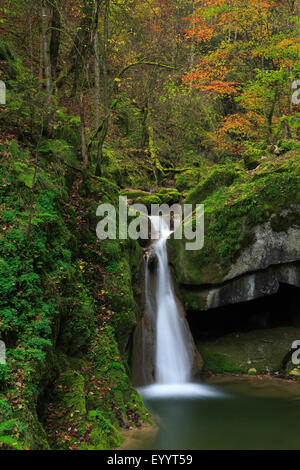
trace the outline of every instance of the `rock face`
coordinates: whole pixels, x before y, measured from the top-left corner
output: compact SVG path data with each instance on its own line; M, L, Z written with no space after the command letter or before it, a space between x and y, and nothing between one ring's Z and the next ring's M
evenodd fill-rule
M187 286L181 286L181 294L186 304L188 303L192 310L207 310L223 306L252 300L269 295L275 294L278 290L281 283L300 287L300 262L295 264L274 266L262 271L246 275L240 278L235 279L218 287L205 287L199 290L191 289Z
M217 282L208 284L199 282L199 285L189 282L189 278L181 278L180 291L186 307L196 310L207 310L222 306L251 300L276 293L281 283L300 287L300 227L292 226L285 232L276 233L272 230L270 222L255 227L255 241L241 253L236 262L231 265L229 271ZM300 217L300 206L297 209Z
M250 172L241 171L230 186L213 189L204 201L199 200L195 201L205 205L205 240L203 249L196 251L185 251L185 240L170 239L170 258L174 267L178 290L184 302L185 308L190 311L203 311L223 306L252 300L276 293L281 283L300 287L300 206L299 157L291 153L274 162L267 162ZM195 189L190 193L194 196L198 194ZM186 201L192 197L188 195Z
M267 268L271 265L288 263L296 261L300 259L300 226L293 225L284 232L276 232L272 230L271 221L264 224L256 226L254 230L255 238L255 242L243 251L236 262L231 266L228 274L224 277L224 281L230 280L249 272L259 271ZM285 217L292 213L297 213L300 221L300 206L293 205L290 209L282 211L280 216Z
M182 282L181 291L184 301L189 304L192 309L206 310L226 305L248 301L276 293L281 283L293 286L300 287L300 251L300 227L291 227L285 232L276 233L272 230L270 222L255 228L256 241L243 251L235 263L231 265L228 273L216 285L206 285L198 289ZM298 209L300 218L300 207Z

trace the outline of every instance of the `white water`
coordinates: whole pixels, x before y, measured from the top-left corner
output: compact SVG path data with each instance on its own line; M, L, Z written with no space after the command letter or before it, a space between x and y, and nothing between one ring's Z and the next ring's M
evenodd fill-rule
M154 242L151 248L156 255L158 263L157 270L155 301L151 298L148 267L146 267L146 304L149 312L154 316L156 315L156 356L155 361L156 383L152 385L144 387L139 390L141 394L145 399L166 398L171 397L202 398L210 396L222 396L223 394L210 386L191 383L191 359L187 342L189 337L187 333L185 324L180 314L172 287L169 270L167 248L167 241L172 231L171 232L161 216L151 216L150 219L156 234L158 234L158 240Z
M186 383L190 380L191 370L191 361L185 339L185 325L180 315L172 288L169 271L167 249L167 240L172 232L168 228L162 217L156 216L151 216L150 219L154 228L159 234L159 238L152 246L152 250L156 254L158 263L157 268L156 295L157 314L156 323L156 381L160 384L182 384Z
M209 385L192 383L187 383L183 384L173 384L165 385L155 384L144 387L138 390L145 400L149 399L153 400L158 399L160 400L165 398L166 399L174 398L195 399L211 397L215 398L220 397L224 397L225 393L219 390L215 387Z

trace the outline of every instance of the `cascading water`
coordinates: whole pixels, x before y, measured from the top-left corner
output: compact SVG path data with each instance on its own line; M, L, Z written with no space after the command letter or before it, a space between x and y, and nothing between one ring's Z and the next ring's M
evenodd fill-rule
M153 244L152 249L157 258L156 304L157 305L156 332L156 358L155 362L156 370L156 381L160 384L181 384L186 383L190 380L191 370L191 360L186 341L187 337L184 323L180 315L175 297L172 288L168 265L167 242L168 237L172 233L168 228L162 217L156 216L150 216L151 222L159 235L159 239Z
M146 321L148 332L152 330L155 336L155 359L154 363L156 383L139 389L142 396L147 399L175 397L181 396L187 398L195 397L195 398L221 395L212 387L191 382L193 355L195 353L193 339L186 322L181 314L173 288L169 268L167 248L167 240L172 232L165 222L162 216L149 216L150 220L155 232L157 241L152 243L145 269L145 297L146 309L151 321ZM149 259L153 254L158 262L155 274L155 290L151 289ZM153 329L149 328L149 324L153 323Z

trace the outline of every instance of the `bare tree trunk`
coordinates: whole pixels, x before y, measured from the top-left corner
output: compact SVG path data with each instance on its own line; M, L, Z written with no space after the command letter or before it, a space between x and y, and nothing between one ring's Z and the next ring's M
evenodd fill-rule
M81 90L80 95L80 112L81 132L81 148L82 158L84 163L84 167L87 168L88 164L88 157L86 145L85 123L84 102L83 96L83 92Z
M46 134L50 134L53 126L53 88L51 68L50 52L49 48L48 33L48 16L46 4L47 4L47 0L41 0L41 15L42 45L43 67L46 91L47 97L46 99L47 113L45 117L44 130Z
M278 101L278 91L279 91L277 86L275 86L274 94L270 109L268 114L267 115L268 132L269 142L272 143L273 125L273 117L277 101Z
M143 150L148 142L149 140L147 125L148 112L149 110L148 106L149 106L148 102L148 98L147 96L146 101L144 106L142 109L142 130L141 145L141 149Z
M50 43L50 62L51 66L52 80L55 80L57 75L57 66L59 50L60 45L61 27L61 22L60 13L57 4L55 3L52 8L51 36Z
M98 32L96 29L94 37L94 65L95 71L94 69L95 75L95 121L96 127L98 127L100 123L100 69L99 48L99 41Z
M108 72L107 68L108 48L109 22L109 18L110 0L106 0L105 6L104 25L104 37L103 58L103 62L102 66L103 70L104 101L104 110L105 112L104 123L100 137L98 147L98 154L96 172L97 175L101 175L101 169L103 157L103 146L108 131L109 123L109 115L110 109L109 102L110 100L109 95Z
M46 90L49 96L53 95L52 94L52 85L51 66L49 49L48 42L47 34L48 26L48 18L46 6L46 1L42 0L41 7L42 34L43 56L44 73L46 84Z
M42 89L42 81L44 76L43 65L43 38L41 33L40 38L40 49L39 66L39 74L40 86Z

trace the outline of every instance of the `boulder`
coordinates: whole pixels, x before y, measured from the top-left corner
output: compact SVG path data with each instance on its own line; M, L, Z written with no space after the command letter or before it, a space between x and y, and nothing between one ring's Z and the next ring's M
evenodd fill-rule
M213 340L197 342L198 348L203 358L205 364L205 368L216 373L241 373L246 374L252 371L256 373L271 373L278 372L283 370L282 364L285 356L294 340L300 338L300 329L291 327L279 327L277 328L263 329L253 330L248 332L230 333ZM289 362L287 369L294 368L291 362Z
M282 283L300 287L300 163L298 155L294 152L290 152L276 159L265 160L253 171L240 170L234 179L232 171L226 171L226 177L220 179L224 186L216 184L215 188L211 185L212 175L208 176L209 183L201 182L201 191L191 191L186 200L205 204L205 230L204 247L200 250L189 251L185 249L187 239L177 239L173 236L169 242L170 260L173 265L178 289L187 310L200 311L251 300L276 293ZM197 195L205 196L204 200L197 199ZM227 175L232 175L233 180L227 179Z

